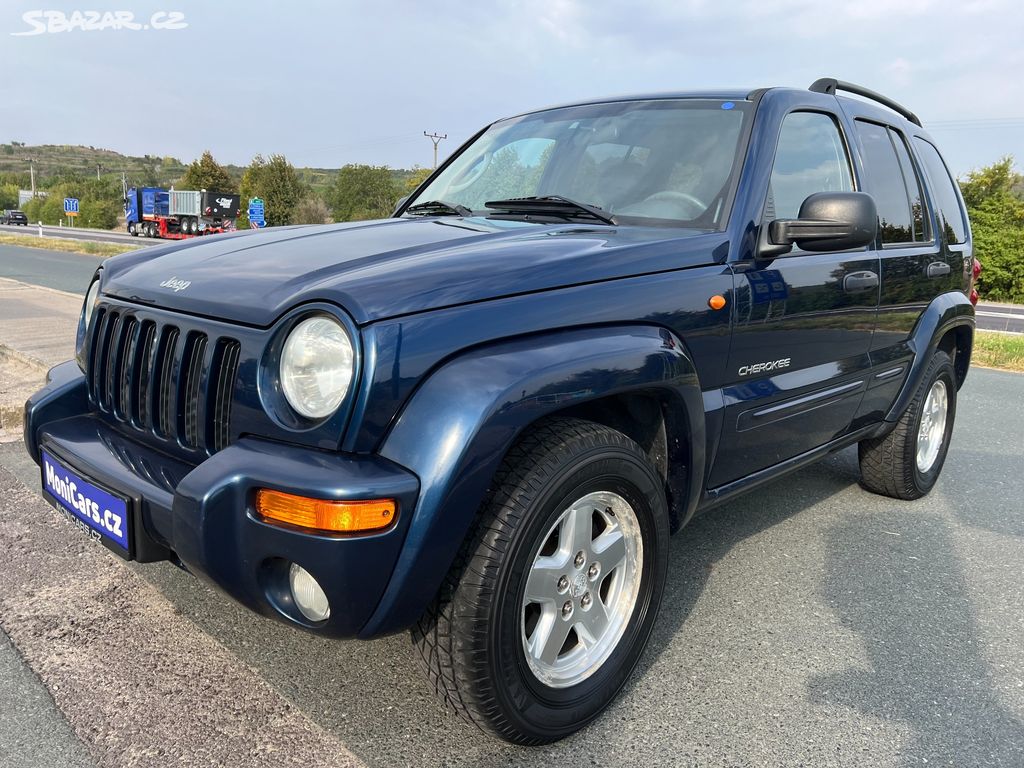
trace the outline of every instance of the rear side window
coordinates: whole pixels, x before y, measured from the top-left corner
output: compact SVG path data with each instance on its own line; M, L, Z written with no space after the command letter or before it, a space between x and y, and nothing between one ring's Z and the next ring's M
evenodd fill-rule
M943 160L934 146L921 138L915 137L915 145L923 163L925 172L929 181L937 208L937 216L940 227L944 232L949 243L954 244L966 242L966 224L954 183Z
M765 210L765 220L798 218L801 203L810 195L818 192L841 191L853 191L852 180L847 154L835 119L823 113L813 112L794 112L786 116L781 127Z
M919 242L929 240L930 236L925 214L921 182L909 153L905 138L896 130L889 128L889 132L899 160L911 206L914 232L914 240Z
M909 243L915 241L915 228L920 232L920 227L915 227L913 211L907 184L890 131L883 125L857 120L856 127L862 145L866 179L866 191L872 195L876 203L879 219L882 244Z

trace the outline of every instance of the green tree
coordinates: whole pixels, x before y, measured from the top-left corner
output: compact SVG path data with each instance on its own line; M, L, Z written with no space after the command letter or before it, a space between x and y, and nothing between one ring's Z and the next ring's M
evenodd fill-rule
M310 194L298 203L294 211L292 218L292 224L322 224L327 223L330 219L330 211L327 205L322 198L314 194Z
M107 198L83 197L80 201L80 213L75 225L85 227L101 229L112 229L117 226L119 217L123 210L121 201Z
M297 205L307 194L307 190L300 180L294 168L284 156L275 154L266 159L259 155L255 156L243 175L240 188L243 210L249 198L258 197L264 199L265 215L268 226L279 226L293 223L293 217Z
M1013 158L1008 156L991 165L971 172L960 184L971 222L975 253L984 267L978 283L979 294L988 299L1024 303L1024 202L1014 194L1014 187L1020 187L1021 177L1013 171Z
M44 199L40 198L35 198L26 202L22 209L25 213L30 223L35 223L42 220L42 212L41 210Z
M216 162L211 152L208 150L203 152L202 156L191 163L178 184L180 188L188 190L205 190L228 193L236 193L237 185L225 168Z
M405 184L405 188L403 194L408 195L415 191L434 171L430 168L421 168L417 166L413 168L411 173L407 179Z
M0 209L13 209L18 207L18 186L14 184L6 183L0 185Z
M384 218L391 214L399 197L403 194L398 186L393 180L389 167L352 164L348 164L341 168L333 186L330 197L333 216L336 221L348 221Z

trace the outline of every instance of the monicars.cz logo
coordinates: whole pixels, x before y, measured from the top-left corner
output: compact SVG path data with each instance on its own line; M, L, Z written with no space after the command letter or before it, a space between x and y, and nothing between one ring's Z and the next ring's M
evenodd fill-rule
M92 10L67 12L55 10L31 10L22 14L22 19L30 29L10 33L14 36L28 36L78 31L97 31L120 30L136 31L155 30L180 30L188 27L183 11L159 11L152 14L148 19L139 20L132 11L96 11Z

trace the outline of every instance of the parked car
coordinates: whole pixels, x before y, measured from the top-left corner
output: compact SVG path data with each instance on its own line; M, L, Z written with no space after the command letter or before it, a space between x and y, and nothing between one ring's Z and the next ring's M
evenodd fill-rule
M863 487L899 499L917 499L933 489L943 466L972 349L975 259L962 199L931 137L910 110L864 88L826 78L810 86L613 98L548 109L497 121L468 141L386 220L237 234L126 253L103 262L85 298L74 361L58 366L26 407L25 444L41 467L44 496L88 534L125 559L178 562L256 612L319 636L369 639L410 628L416 653L436 693L461 716L503 739L534 745L564 737L597 717L628 679L652 633L669 568L668 538L694 517L746 492L773 493L769 482L848 446L858 446Z
M0 216L0 223L7 225L18 225L27 226L28 222L26 214L19 210L5 209Z

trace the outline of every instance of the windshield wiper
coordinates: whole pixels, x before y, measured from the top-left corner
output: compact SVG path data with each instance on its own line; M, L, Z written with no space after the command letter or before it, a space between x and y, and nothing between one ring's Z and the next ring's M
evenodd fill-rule
M433 200L415 204L405 209L404 213L416 215L456 215L465 217L473 215L473 211L463 205L450 203L440 200Z
M507 213L517 213L561 217L581 216L598 220L604 223L613 225L618 223L612 215L604 211L599 207L586 204L559 195L533 196L485 202L485 207Z

